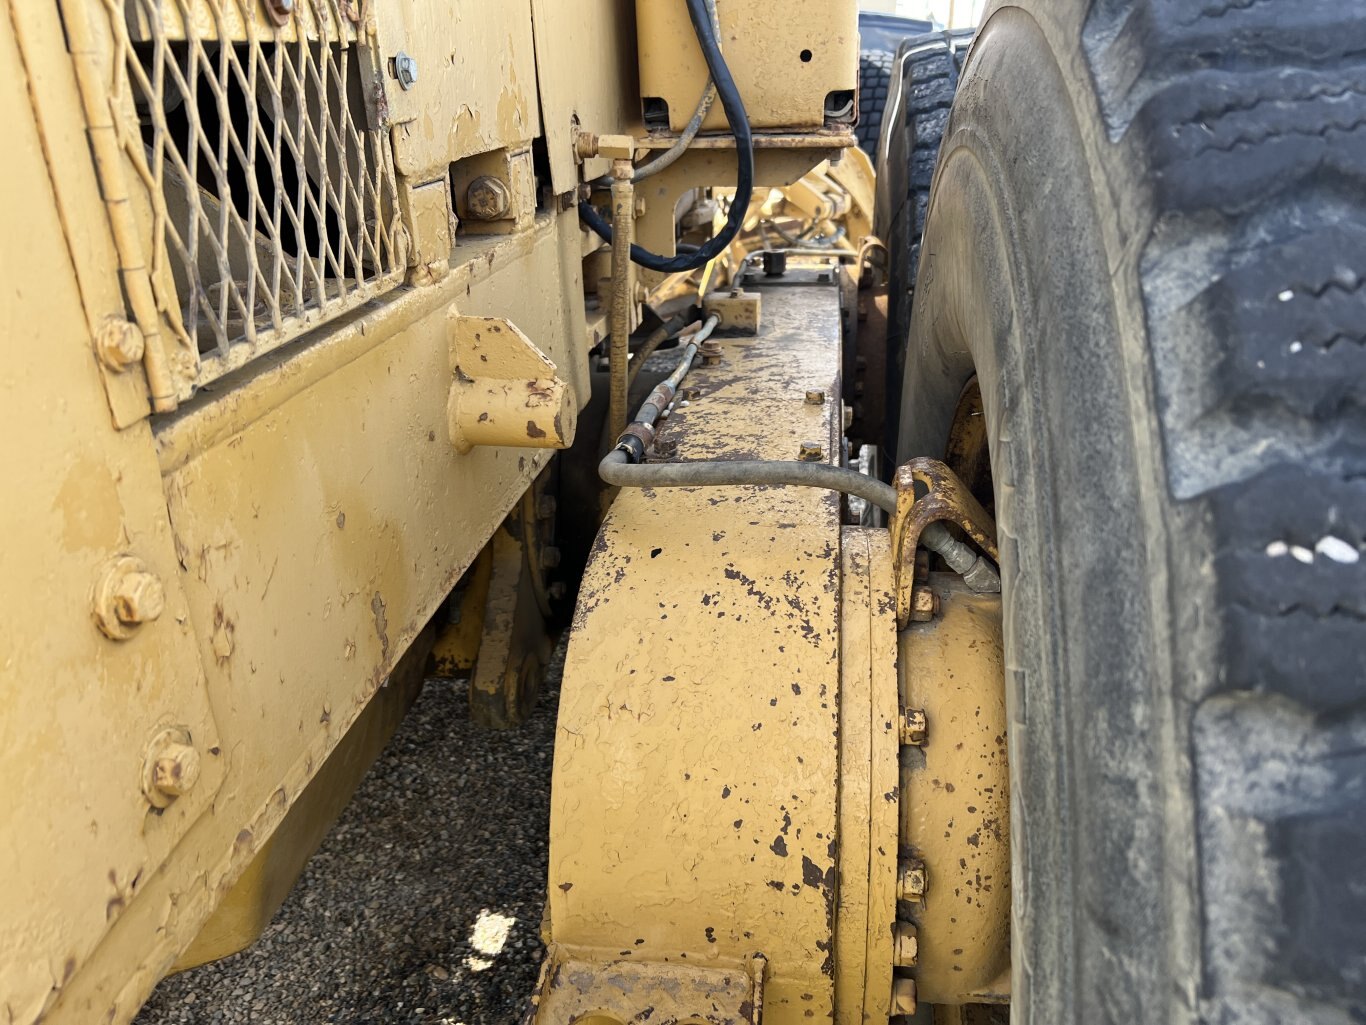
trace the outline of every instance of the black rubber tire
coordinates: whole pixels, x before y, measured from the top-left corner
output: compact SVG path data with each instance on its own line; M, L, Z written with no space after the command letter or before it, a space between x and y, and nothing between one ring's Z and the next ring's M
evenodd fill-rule
M994 4L964 70L936 172L907 348L898 457L942 453L961 390L974 374L984 396L1002 559L1015 858L1014 1021L1028 1023L1334 1023L1366 1021L1366 490L1366 11L1340 0L1057 0L1025 6Z
M887 51L875 50L862 50L859 59L859 85L858 118L855 131L859 146L869 155L870 159L875 159L877 144L881 129L883 114L889 91L893 54Z
M888 324L889 334L888 389L892 414L888 421L887 450L895 452L897 403L904 367L902 342L908 329L923 230L935 165L962 67L975 33L971 28L926 33L902 41L892 66L901 77L898 109L890 120L885 121L874 159L877 173L876 233L898 257L890 261Z

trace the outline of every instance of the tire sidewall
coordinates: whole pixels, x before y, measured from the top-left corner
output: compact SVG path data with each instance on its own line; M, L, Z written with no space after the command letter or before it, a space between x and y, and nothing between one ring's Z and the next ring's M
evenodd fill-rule
M1188 867L1167 864L1170 839L1193 817L1187 787L1176 787L1170 659L1159 656L1168 621L1163 509L1154 507L1147 457L1157 446L1143 336L1121 330L1104 239L1105 195L1097 188L1067 84L1043 31L1023 11L1002 9L983 26L966 68L940 158L926 229L906 357L897 458L942 454L961 389L975 373L981 388L990 439L1005 600L1006 685L1011 724L1015 1014L1024 1022L1128 1022L1158 994L1189 993L1192 985L1169 938L1191 927L1171 920L1174 906L1195 914L1193 892L1169 901L1169 889L1190 876Z

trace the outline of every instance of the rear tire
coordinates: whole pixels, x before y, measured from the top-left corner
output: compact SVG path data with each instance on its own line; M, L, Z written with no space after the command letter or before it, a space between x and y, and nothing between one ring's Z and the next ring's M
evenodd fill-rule
M963 388L975 375L984 401L1002 559L1015 857L1013 1010L1016 1022L1362 1023L1366 1015L1366 610L1366 116L1366 19L1335 0L1192 4L1179 0L1073 0L1027 10L998 4L979 32L949 121L929 206L906 358L897 458L943 453Z
M877 143L881 129L884 110L888 96L893 55L888 51L865 50L860 52L859 65L859 115L855 131L859 146L866 152L871 159L875 159Z

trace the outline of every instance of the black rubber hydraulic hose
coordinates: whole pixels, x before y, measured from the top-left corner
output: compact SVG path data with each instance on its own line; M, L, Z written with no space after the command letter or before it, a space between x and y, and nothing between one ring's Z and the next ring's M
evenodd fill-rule
M647 269L668 273L692 270L703 266L725 250L742 228L748 209L753 187L754 166L752 133L742 99L723 56L708 12L706 0L686 0L694 30L735 139L738 165L736 189L725 225L720 233L698 247L696 252L679 254L673 257L664 257L633 244L631 248L631 260ZM587 201L579 203L580 218L591 230L610 243L612 234L610 226Z
M727 485L782 485L805 486L844 492L862 498L892 514L896 508L896 492L891 486L858 471L814 462L751 460L725 460L647 464L632 464L626 451L614 448L600 463L599 474L606 483L622 487L693 487Z

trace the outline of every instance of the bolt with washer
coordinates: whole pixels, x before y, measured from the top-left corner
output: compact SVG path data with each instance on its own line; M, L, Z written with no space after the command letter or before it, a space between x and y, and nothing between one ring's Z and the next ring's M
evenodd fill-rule
M416 83L418 79L418 65L414 58L400 50L393 59L393 73L400 85L405 91L411 89ZM285 0L291 4L292 0Z
M148 746L144 761L142 786L145 796L154 807L164 808L177 798L188 792L196 785L201 773L200 755L193 745L187 731L182 728L170 728L159 733Z
M722 358L720 347L717 343L709 340L702 343L699 350L702 357L703 366L714 366L719 364Z
M121 318L109 317L102 323L96 334L95 345L98 358L110 370L121 373L141 362L145 348L144 337L137 325Z
M131 637L140 625L157 619L164 612L165 602L164 589L158 577L139 559L132 555L118 556L105 566L96 584L93 596L92 609L96 624L105 635L114 640L123 640Z
M499 178L488 175L481 175L472 181L466 191L466 203L468 215L476 220L487 221L497 220L506 216L511 208L511 192L507 185Z

